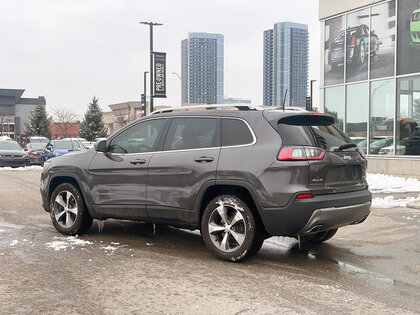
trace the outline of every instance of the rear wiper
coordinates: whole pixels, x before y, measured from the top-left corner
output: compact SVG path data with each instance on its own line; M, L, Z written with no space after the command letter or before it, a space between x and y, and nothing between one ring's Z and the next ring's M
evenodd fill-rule
M334 151L340 151L345 150L351 148L357 147L357 145L353 143L348 143L344 144L335 149Z

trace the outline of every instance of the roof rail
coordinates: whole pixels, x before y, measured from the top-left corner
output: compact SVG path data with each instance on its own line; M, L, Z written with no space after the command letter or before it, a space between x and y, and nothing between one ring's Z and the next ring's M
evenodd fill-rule
M257 106L255 106L244 104L210 104L206 105L202 105L186 106L179 108L168 108L154 111L148 115L160 114L163 113L168 113L176 111L185 111L203 109L201 110L222 109L235 108L238 110L257 110L261 109Z

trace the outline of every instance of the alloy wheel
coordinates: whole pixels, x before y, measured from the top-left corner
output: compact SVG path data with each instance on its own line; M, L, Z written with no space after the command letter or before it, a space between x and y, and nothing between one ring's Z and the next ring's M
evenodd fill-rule
M231 205L220 205L211 213L208 225L208 232L211 240L218 249L226 253L235 251L243 244L246 236L247 228L242 212Z
M56 197L54 201L53 209L54 213L53 213L56 221L60 226L67 229L71 227L76 220L78 213L78 208L76 199L74 195L69 191L63 189Z

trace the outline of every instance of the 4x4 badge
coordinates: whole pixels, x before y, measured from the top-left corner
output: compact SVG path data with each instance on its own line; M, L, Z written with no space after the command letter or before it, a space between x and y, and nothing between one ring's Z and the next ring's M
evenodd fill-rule
M349 155L343 155L342 159L343 158L345 160L351 161L349 160L351 160L351 156Z

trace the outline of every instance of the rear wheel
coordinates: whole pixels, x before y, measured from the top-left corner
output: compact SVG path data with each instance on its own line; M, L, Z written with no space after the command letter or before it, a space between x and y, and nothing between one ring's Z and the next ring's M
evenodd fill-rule
M50 212L52 223L58 232L69 235L79 235L88 231L92 224L93 220L86 208L82 197L78 189L73 185L69 183L64 183L57 186L57 187L52 194L50 201Z
M330 230L329 230L312 234L302 235L300 237L300 241L305 244L319 244L328 240L334 236L338 229L332 229Z
M240 198L233 195L223 195L215 198L209 203L204 211L201 224L202 237L208 250L216 257L222 260L238 262L243 260L257 253L263 244L264 238L262 234L259 234L254 217L251 210Z

